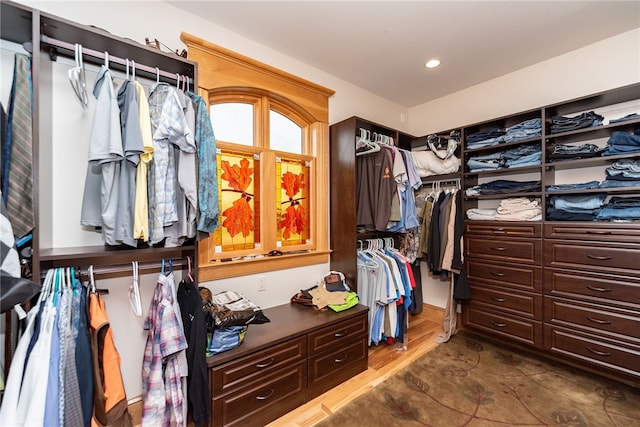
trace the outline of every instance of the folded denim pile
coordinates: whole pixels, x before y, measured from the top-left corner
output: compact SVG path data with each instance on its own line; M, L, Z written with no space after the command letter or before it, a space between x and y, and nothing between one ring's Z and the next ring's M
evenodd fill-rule
M603 124L604 117L592 111L588 112L585 112L573 117L561 116L560 115L552 117L552 123L550 129L551 134L571 131L591 127L599 126Z
M547 220L568 221L592 221L596 219L603 205L607 195L603 193L596 193L585 195L555 195L551 196L549 206L547 210Z
M598 213L596 219L600 221L635 221L640 220L640 197L626 197L612 196L608 203L603 206Z
M493 181L473 186L466 190L466 196L500 194L509 193L530 192L541 191L541 181L524 181L502 180L495 180Z
M595 180L582 183L556 184L546 186L546 190L549 192L570 191L573 190L594 189L600 187L600 182Z
M512 142L527 139L542 135L542 119L537 118L524 121L505 129L495 128L470 134L466 138L466 149L475 149L495 145L502 143Z
M635 129L634 133L630 133L622 131L613 131L607 142L607 150L603 152L602 156L610 156L636 153L640 153L640 127Z
M638 113L632 113L616 119L611 119L608 123L613 124L627 121L636 120L640 119L640 114Z
M608 147L600 147L591 143L587 143L576 146L565 144L553 144L553 151L549 156L549 161L554 162L558 161L573 160L586 158L601 157Z
M512 221L538 221L542 220L542 209L538 200L534 200L522 197L523 198L510 198L501 200L497 209L482 209L476 208L468 209L466 213L469 220L489 220Z
M621 159L612 163L609 167L605 169L606 178L600 183L599 188L606 188L633 187L640 187L640 159Z
M529 144L498 152L472 157L467 161L467 165L470 172L475 172L495 170L507 168L533 166L541 164L542 158L541 144Z
M466 148L469 149L480 148L484 147L498 144L496 139L506 134L506 130L501 128L491 128L489 129L473 133L466 136Z

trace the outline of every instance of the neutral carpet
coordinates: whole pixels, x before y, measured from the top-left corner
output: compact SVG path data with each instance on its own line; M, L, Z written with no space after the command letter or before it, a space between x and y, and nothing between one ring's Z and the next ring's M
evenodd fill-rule
M344 406L335 414L315 425L320 427L379 426L431 426L436 427L477 426L618 426L623 427L640 426L640 390L609 380L507 348L463 331L457 334L375 388Z

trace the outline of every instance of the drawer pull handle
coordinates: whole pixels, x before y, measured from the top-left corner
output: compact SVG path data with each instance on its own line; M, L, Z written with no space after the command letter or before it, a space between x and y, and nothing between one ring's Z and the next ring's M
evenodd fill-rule
M338 338L339 338L343 337L347 335L347 332L345 331L343 332L335 333L334 336Z
M493 231L496 232L500 232L504 233L506 230L503 228L493 228Z
M599 351L591 348L592 347L587 347L587 350L597 355L602 356L611 356L611 353Z
M596 319L598 318L593 318L589 316L588 315L587 319L592 322L599 324L607 324L607 325L612 323L611 321Z
M264 400L268 399L275 393L275 389L270 389L270 390L266 395L262 395L256 396L256 400Z
M491 247L490 249L498 251L504 251L507 249L504 247Z
M497 327L502 328L506 327L507 325L504 323L497 322L493 321L491 321L491 324Z
M507 300L504 298L497 297L493 296L490 296L490 299L497 302L504 302Z
M346 355L340 359L334 359L334 362L337 363L341 363L345 362L348 358L348 355Z
M587 284L586 288L593 291L602 292L611 292L612 290L613 289L607 288L596 287L588 285Z
M589 255L588 253L587 258L588 258L596 260L611 260L612 258L613 257L607 256L603 256Z
M256 364L256 367L260 369L268 367L272 365L275 361L276 360L272 357L266 362Z
M603 231L587 230L586 233L589 234L604 235L608 235L613 234L609 231Z
M506 273L490 272L491 275L498 277L502 277L506 276Z

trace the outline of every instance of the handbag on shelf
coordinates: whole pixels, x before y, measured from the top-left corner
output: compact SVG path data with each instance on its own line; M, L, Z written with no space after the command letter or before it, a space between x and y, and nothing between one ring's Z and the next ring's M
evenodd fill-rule
M339 292L350 291L350 289L346 283L344 274L340 272L336 271L331 271L326 275L324 276L323 280L326 290L330 292Z

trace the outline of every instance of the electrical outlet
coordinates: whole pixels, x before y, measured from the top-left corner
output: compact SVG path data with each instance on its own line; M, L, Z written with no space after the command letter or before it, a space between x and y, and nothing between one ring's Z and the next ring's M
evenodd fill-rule
M266 276L263 275L258 277L258 291L266 291Z

